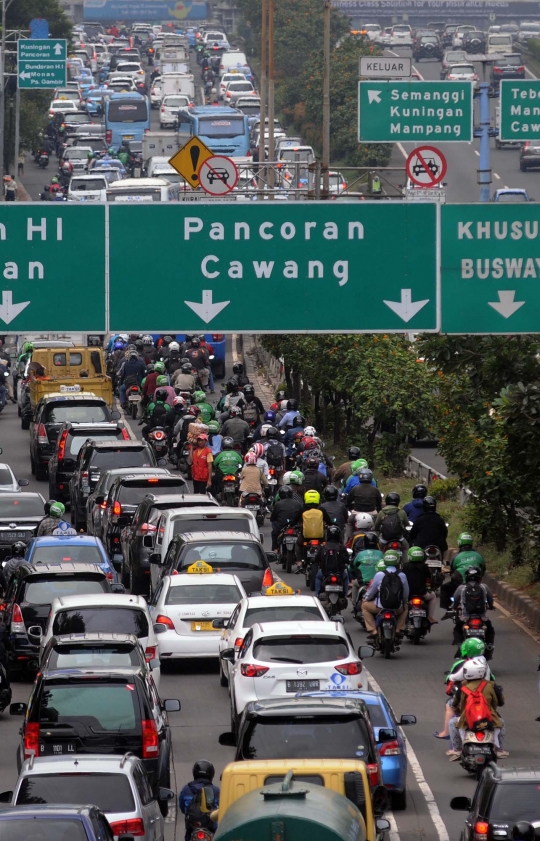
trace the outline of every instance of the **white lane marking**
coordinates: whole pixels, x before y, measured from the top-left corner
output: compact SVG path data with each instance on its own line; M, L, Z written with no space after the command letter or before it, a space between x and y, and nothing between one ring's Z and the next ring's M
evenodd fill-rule
M494 177L498 180L501 180L500 176L495 172L493 173Z
M501 611L502 614L508 618L509 618L532 638L536 643L540 643L540 638L538 633L529 628L524 624L509 611L497 602L497 610Z
M407 151L405 149L403 145L400 142L396 143L396 144L398 148L404 157L407 159L409 155Z
M450 841L450 837L447 830L441 815L432 791L427 782L424 775L417 757L408 739L405 737L407 748L407 758L417 782L426 802L427 806L429 812L437 833L439 841ZM363 668L367 676L369 683L374 690L378 692L382 692L381 687L364 665Z
M237 343L238 334L233 334L232 337L232 347L231 354L232 356L233 364L239 362L236 349Z
M424 78L416 66L412 65L412 70L419 76L420 80L425 80ZM387 49L386 51L392 55L396 57L403 57L396 53L391 50ZM406 82L406 79L402 80Z
M475 149L474 151L477 156L481 156L480 155L479 151Z
M538 77L530 71L528 67L525 67L525 72L533 79L537 79Z
M400 841L400 837L396 821L394 815L391 811L384 813L390 824L389 841Z

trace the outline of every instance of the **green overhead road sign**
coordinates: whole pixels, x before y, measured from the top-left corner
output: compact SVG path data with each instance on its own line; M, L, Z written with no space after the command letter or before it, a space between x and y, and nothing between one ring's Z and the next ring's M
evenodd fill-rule
M540 227L538 209L535 204L493 204L447 205L441 208L442 265L441 270L442 298L442 331L446 333L512 334L540 332Z
M20 39L17 43L18 56L17 67L17 77L18 87L22 89L42 89L59 87L66 84L66 66L67 44L66 39L30 39L26 40Z
M63 331L105 332L105 207L81 207L75 204L18 203L14 205L0 205L0 333L52 332ZM83 248L91 231L91 247Z
M540 80L503 80L500 84L500 108L499 139L506 141L523 141L540 139Z
M473 88L471 82L447 82L412 81L390 82L372 81L359 81L358 108L358 142L431 141L442 142L471 141L473 136Z
M365 202L340 204L336 202L260 203L232 203L228 204L180 203L161 206L109 206L110 329L141 332L203 332L207 325L214 332L376 332L433 331L437 329L436 207L432 204ZM164 246L156 251L134 241L132 231L145 230L145 242L160 241ZM148 294L133 293L146 289Z

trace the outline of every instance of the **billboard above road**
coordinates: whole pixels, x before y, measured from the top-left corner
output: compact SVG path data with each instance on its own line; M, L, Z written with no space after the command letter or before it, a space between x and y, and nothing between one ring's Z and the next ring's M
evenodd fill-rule
M370 14L377 19L382 18L409 21L454 21L487 19L493 21L515 19L536 20L540 18L540 8L538 3L533 0L333 0L332 6L354 18L358 17L364 20Z
M176 0L84 0L84 21L128 21L133 20L156 21L168 21L175 20L179 22L188 21L207 20L207 2L199 2Z

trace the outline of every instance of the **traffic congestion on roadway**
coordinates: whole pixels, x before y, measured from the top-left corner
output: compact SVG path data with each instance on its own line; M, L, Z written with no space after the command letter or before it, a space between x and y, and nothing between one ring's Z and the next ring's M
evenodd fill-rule
M310 836L319 841L525 841L540 837L540 765L537 754L539 632L497 593L510 569L494 567L483 542L507 548L491 521L465 520L462 510L479 502L500 506L512 460L501 452L508 442L534 442L522 462L533 461L539 353L529 350L537 257L534 170L540 163L540 121L536 127L534 42L540 55L540 18L433 9L434 22L395 10L358 19L352 10L344 43L360 46L359 116L351 144L365 156L355 168L330 159L326 130L335 113L321 74L321 126L304 133L274 91L273 24L268 72L240 29L209 4L203 18L177 21L112 20L109 0L100 20L94 7L53 49L66 81L54 87L35 148L17 148L18 171L5 176L0 231L4 262L0 317L0 722L0 841L283 841ZM516 495L504 509L523 560L535 539L534 505ZM467 453L484 484L472 487L467 463L444 441L454 425L479 449L500 421L495 445ZM26 47L28 79L53 41L32 31ZM471 410L484 418L479 432L453 396L470 385ZM486 396L479 385L485 347L495 355L486 377L499 385ZM481 327L444 327L464 313ZM448 290L450 274L459 274L460 294ZM483 330L481 306L498 322ZM372 162L391 143L385 166ZM488 348L491 333L509 343ZM535 611L536 577L527 604ZM528 522L524 538L515 522Z

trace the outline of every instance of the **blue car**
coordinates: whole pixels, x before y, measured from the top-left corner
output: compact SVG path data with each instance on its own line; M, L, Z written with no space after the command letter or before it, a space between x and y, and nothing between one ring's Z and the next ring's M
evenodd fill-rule
M53 536L45 536L33 538L29 543L26 553L26 560L33 565L68 562L85 563L99 564L110 583L117 583L119 579L115 569L108 557L106 550L100 539L94 536L85 534L83 535Z
M72 841L100 841L113 838L112 830L103 812L95 806L65 806L52 804L24 805L0 809L0 836L18 841L23 839L37 837L33 834L39 829L39 837L46 839L63 839L68 838Z
M309 693L300 693L304 697L324 697L333 696L359 698L363 700L368 707L369 713L381 759L383 783L390 794L392 809L397 810L406 809L407 795L406 787L407 769L406 742L401 727L416 724L416 716L407 714L402 716L398 721L388 701L383 693L364 690L344 690L342 691L325 691Z

